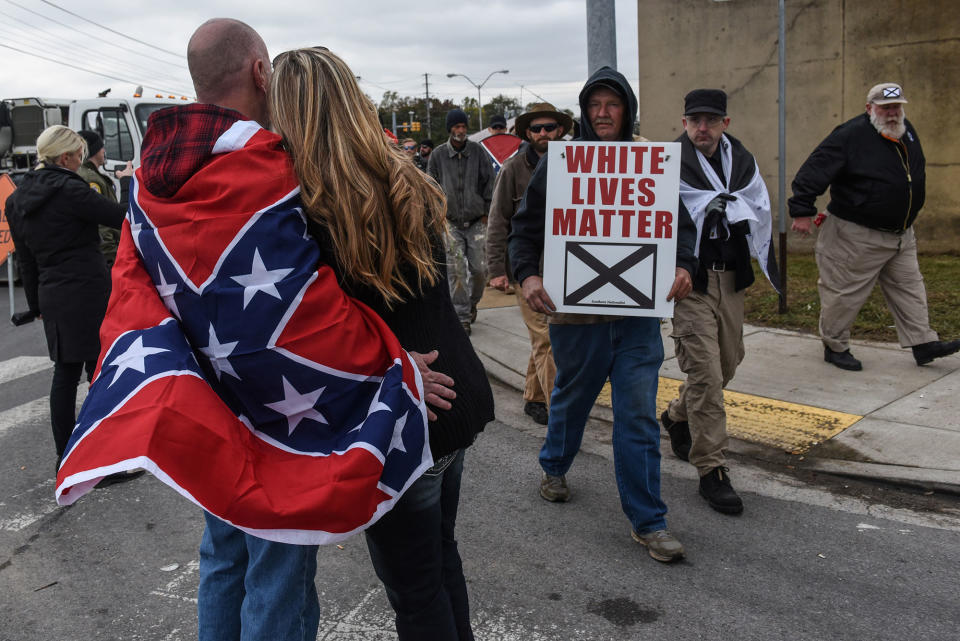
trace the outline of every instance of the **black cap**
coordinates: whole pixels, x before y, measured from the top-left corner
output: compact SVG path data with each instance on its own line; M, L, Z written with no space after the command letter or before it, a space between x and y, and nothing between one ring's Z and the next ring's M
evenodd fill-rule
M717 89L696 89L689 92L685 97L685 101L684 116L698 113L708 113L726 116L727 102L727 96L724 91Z
M90 158L100 151L104 146L101 136L96 132L89 130L82 130L77 133L85 140L87 147L87 158Z
M435 145L434 144L432 140L428 138L424 138L426 139L421 140L419 144L421 146L427 146L433 149Z
M506 128L506 118L502 115L496 114L498 115L494 115L490 118L489 127L492 128L497 125L499 125Z
M446 129L449 133L453 126L459 124L468 124L468 117L465 112L458 108L449 110L446 116Z

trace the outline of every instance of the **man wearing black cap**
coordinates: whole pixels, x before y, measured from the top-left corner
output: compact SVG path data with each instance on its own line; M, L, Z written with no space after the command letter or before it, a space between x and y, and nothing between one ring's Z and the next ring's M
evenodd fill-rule
M789 207L793 231L809 235L817 211L815 200L830 186L829 215L822 219L815 250L819 274L818 283L821 305L819 324L825 361L845 370L860 371L863 364L851 354L849 347L850 330L858 313L878 281L892 315L901 346L911 348L917 366L960 351L960 340L942 341L930 327L925 288L918 264L916 240L912 226L925 200L925 159L916 131L904 115L905 96L897 83L880 83L867 92L866 111L837 127L811 154L795 175Z
M433 141L427 138L420 141L418 150L413 160L416 166L422 171L426 172L428 161L434 147Z
M666 506L660 495L660 432L656 416L656 396L663 351L659 319L650 317L625 317L559 313L543 286L540 264L543 249L548 157L544 157L533 172L521 205L511 221L509 256L513 273L531 309L548 315L550 339L557 371L551 401L546 438L539 457L542 474L539 492L543 499L556 502L569 501L570 493L565 477L579 449L587 419L599 391L609 377L612 389L614 469L623 510L630 522L632 539L646 547L650 557L665 563L684 557L684 546L666 530ZM632 141L637 112L637 98L623 74L604 66L590 77L580 94L582 141ZM681 299L690 292L697 262L694 255L695 227L682 203L678 206L676 276L666 300Z
M99 168L105 164L106 152L101 136L96 132L89 130L80 130L79 134L87 144L87 153L86 158L77 172L80 177L87 181L91 188L114 203L118 202L113 183L108 176L102 173ZM100 249L105 259L109 270L112 266L115 260L120 237L120 230L101 225L99 231L101 240ZM128 162L124 170L117 172L117 178L133 175L132 163Z
M691 295L675 303L672 332L678 364L686 376L678 395L661 415L661 422L670 436L673 453L697 467L700 476L699 492L713 509L725 514L741 514L743 503L732 487L726 465L727 435L723 391L744 356L743 331L745 290L754 280L750 254L757 256L762 268L775 287L779 285L772 245L772 219L768 194L755 160L738 139L725 133L728 127L727 95L719 89L696 89L686 95L683 122L685 132L675 141L681 143L681 198L697 226L697 252L699 264Z
M462 326L467 333L476 317L476 306L483 294L486 279L485 250L485 237L486 219L492 196L494 173L486 154L477 143L467 139L467 114L459 109L452 109L446 115L446 127L451 137L429 155L428 172L444 190L447 198L447 220L446 249L451 297Z

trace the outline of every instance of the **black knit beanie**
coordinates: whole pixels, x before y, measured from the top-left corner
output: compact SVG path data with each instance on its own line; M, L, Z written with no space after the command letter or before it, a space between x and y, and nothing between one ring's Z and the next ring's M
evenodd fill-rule
M456 108L447 112L446 119L446 129L449 133L453 126L459 124L468 124L468 117L466 113L460 109Z

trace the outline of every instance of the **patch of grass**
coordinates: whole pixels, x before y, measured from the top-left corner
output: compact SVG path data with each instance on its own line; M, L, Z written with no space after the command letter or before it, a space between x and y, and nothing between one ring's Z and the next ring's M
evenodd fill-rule
M751 324L817 333L820 305L817 287L817 268L813 254L789 254L787 264L788 297L787 302L788 311L783 314L778 313L779 298L754 262L756 281L747 291L745 304L747 322ZM921 255L919 259L920 269L925 279L931 327L945 340L960 338L960 256L948 255ZM854 339L895 342L897 338L893 320L878 286L870 296L858 315L851 332Z

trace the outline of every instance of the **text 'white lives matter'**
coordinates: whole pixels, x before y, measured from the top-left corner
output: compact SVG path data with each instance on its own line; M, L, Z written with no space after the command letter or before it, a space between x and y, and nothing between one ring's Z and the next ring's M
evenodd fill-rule
M601 142L558 141L549 143L544 252L544 286L560 312L642 316L673 317L673 303L665 301L675 276L676 240L679 196L680 148L679 143Z

